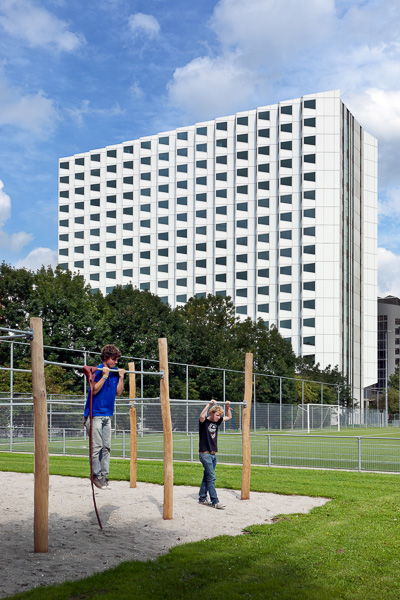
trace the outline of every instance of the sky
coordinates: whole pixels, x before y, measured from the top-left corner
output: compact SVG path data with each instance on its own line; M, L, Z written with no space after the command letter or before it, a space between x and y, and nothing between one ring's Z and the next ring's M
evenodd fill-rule
M57 264L58 159L202 121L314 93L339 89L342 99L364 129L379 139L379 172L378 281L379 295L400 295L400 3L387 0L87 0L0 0L0 259L13 266L32 269Z

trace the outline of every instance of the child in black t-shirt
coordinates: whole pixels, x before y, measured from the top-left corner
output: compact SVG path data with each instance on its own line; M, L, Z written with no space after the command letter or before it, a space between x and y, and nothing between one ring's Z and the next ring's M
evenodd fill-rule
M224 509L225 507L218 499L215 487L215 469L217 462L217 458L216 454L218 450L217 442L218 434L218 428L223 422L231 419L232 415L230 407L230 402L226 402L226 411L224 416L224 411L222 407L217 405L215 400L212 399L206 406L200 415L199 426L199 457L204 469L203 479L201 485L199 493L199 503L219 509ZM209 493L211 502L207 501L207 493ZM208 410L211 404L213 405L209 412L208 416L206 417Z

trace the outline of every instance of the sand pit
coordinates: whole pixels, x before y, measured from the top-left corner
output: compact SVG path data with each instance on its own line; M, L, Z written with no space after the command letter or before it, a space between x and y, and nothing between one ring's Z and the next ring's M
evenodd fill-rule
M250 500L240 501L240 491L218 489L219 500L228 506L224 512L197 503L198 487L174 487L174 519L167 521L162 520L163 486L138 482L137 488L131 489L128 482L112 482L112 490L96 490L96 499L104 530L99 529L93 506L90 483L87 479L56 476L50 476L49 514L49 553L33 553L33 474L1 472L0 516L3 550L0 556L1 577L0 582L0 598L39 586L80 579L115 566L126 560L149 560L166 553L172 546L221 535L239 535L248 525L272 523L277 514L305 513L326 503L328 499L252 492ZM206 518L209 527L202 526ZM98 550L101 544L101 556Z

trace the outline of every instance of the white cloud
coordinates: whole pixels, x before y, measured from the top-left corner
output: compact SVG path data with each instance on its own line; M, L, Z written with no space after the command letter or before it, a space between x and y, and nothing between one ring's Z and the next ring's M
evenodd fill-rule
M3 0L0 4L0 25L8 35L24 40L31 47L50 47L62 51L72 52L79 48L85 41L83 36L70 31L66 22L59 19L42 7L36 5L29 0Z
M80 108L66 109L69 114L79 125L83 124L85 116L95 115L99 115L118 116L125 112L120 106L117 102L110 108L91 108L89 100L86 99L82 101Z
M357 115L357 120L365 126L371 134L381 139L390 141L400 137L400 89L386 89L376 88L369 88L348 95L346 100L355 115ZM400 74L400 60L399 62L399 76Z
M385 218L389 218L392 222L393 220L397 221L400 220L400 188L396 187L388 190L384 199L380 199L378 205L378 212L379 216Z
M49 266L55 268L58 262L58 258L57 251L46 248L40 247L33 250L24 258L16 262L15 267L18 268L24 268L29 269L35 271L39 269L43 266L47 268Z
M51 99L47 98L42 91L32 94L28 94L24 95L21 90L15 88L11 88L5 80L0 77L0 125L10 125L33 133L39 136L46 136L53 131L55 124L58 119L58 114Z
M25 246L32 241L33 237L32 235L24 232L9 234L2 229L11 215L11 200L8 194L3 191L4 185L0 179L0 248L5 248L14 252L18 252Z
M151 15L138 12L130 16L128 20L129 26L133 34L138 35L143 35L151 39L155 38L159 35L160 31L160 26L156 18Z
M384 248L378 248L378 292L379 296L393 295L400 298L400 256Z

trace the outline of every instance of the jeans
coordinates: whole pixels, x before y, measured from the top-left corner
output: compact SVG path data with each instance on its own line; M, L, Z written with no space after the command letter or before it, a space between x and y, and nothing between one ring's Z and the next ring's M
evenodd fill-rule
M219 502L215 486L216 477L215 474L215 469L217 462L217 456L207 453L200 453L199 456L200 462L202 463L204 470L203 479L200 487L199 496L199 500L202 501L206 500L208 491L212 504L215 504Z
M93 477L98 478L104 477L107 478L109 473L111 440L111 417L105 417L95 416L92 420L92 448L91 461L93 473ZM90 436L90 418L88 416L84 424Z

